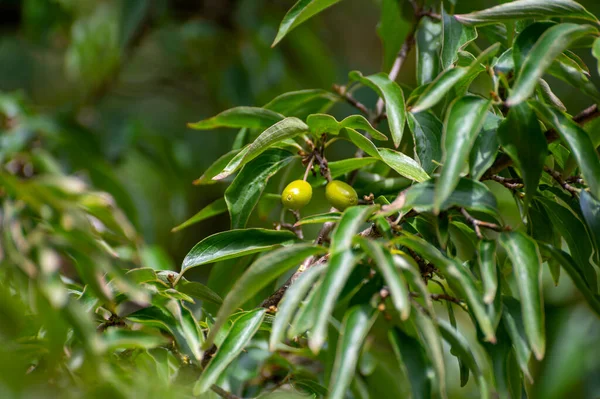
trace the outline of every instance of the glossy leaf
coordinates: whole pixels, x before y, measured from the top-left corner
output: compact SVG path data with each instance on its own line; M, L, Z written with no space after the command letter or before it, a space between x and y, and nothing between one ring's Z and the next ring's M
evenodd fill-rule
M589 187L591 192L596 198L600 198L600 159L591 140L589 135L580 127L562 112L555 108L544 105L538 102L533 102L531 105L545 123L557 131L562 139L567 145L571 151L581 169L583 177Z
M245 151L243 150L235 156L223 170L223 171L214 177L213 180L220 180L232 174L245 164L249 162L273 145L284 140L292 138L308 131L308 126L298 118L292 117L288 117L275 124L264 131L255 139L253 143L246 147Z
M268 109L286 116L294 116L299 118L303 118L310 114L322 112L326 112L339 98L329 91L318 89L309 89L305 90L301 90L284 93L278 96L262 107Z
M175 288L179 291L190 296L204 301L208 301L215 304L220 305L222 302L222 298L217 294L209 288L203 284L197 282L191 281L181 278Z
M171 232L176 232L181 230L194 224L209 218L225 213L227 210L227 205L224 198L220 198L205 207L189 219L177 226L172 229Z
M569 57L565 54L560 54L549 68L547 72L551 75L562 80L592 98L596 103L600 102L600 93L594 83L590 79L590 74L584 69L574 60Z
M498 276L496 264L496 241L482 240L479 242L478 253L478 260L479 268L484 290L484 302L489 304L493 302L498 288Z
M406 111L403 91L398 84L393 81L384 73L367 76L363 76L359 71L354 71L349 74L350 79L358 81L374 90L385 102L388 123L394 145L397 149L402 138L406 121Z
M513 271L520 297L523 316L523 320L528 341L538 361L544 357L546 341L545 334L543 302L541 288L541 259L537 245L534 240L522 233L518 232L512 232L510 233L502 233L500 237L500 243L505 249L512 263Z
M527 336L524 325L524 319L519 301L510 297L503 297L503 309L502 318L504 327L510 338L514 352L516 360L524 376L531 382L533 381L529 368L529 364L532 352L528 342Z
M416 60L417 64L417 84L420 86L431 82L438 76L440 69L440 52L442 32L442 24L427 17L423 17L419 24L415 36L417 56Z
M401 271L397 268L389 251L380 244L368 239L360 238L358 242L368 256L371 257L382 274L390 293L392 302L399 313L402 320L408 319L411 308L409 294L409 289Z
M266 309L257 309L242 316L234 322L226 337L214 356L210 361L194 386L194 395L199 395L207 391L218 379L227 366L239 355L250 340L258 330L265 315Z
M299 266L305 258L324 252L325 248L309 244L298 244L277 249L261 257L252 264L236 282L225 298L216 317L216 320L205 342L205 348L209 348L212 344L219 330L234 311L257 294L265 287L284 273L291 268Z
M586 222L592 239L595 244L596 252L600 251L600 201L595 198L589 193L586 191L582 191L580 197L580 203L581 209L585 222Z
M429 84L410 109L410 113L418 113L426 110L434 106L443 99L446 94L466 75L468 69L461 67L448 69L438 76L433 82Z
M482 128L473 145L469 158L469 168L470 174L473 180L479 180L493 163L496 157L498 151L499 145L497 134L497 129L500 122L502 119L489 111Z
M351 115L339 122L332 116L327 114L326 114L312 114L307 117L306 123L309 127L311 132L318 135L325 133L335 135L339 134L339 131L344 128L363 130L370 134L375 139L384 141L388 140L387 136L377 130L361 115Z
M193 185L208 185L217 183L218 182L212 179L223 170L241 150L233 150L218 158L214 163L210 165L206 171L197 179L193 181Z
M303 218L294 224L294 226L299 226L309 224L319 224L329 222L336 222L340 220L341 214L340 212L330 212L308 216Z
M541 36L526 57L521 68L517 74L517 78L513 87L510 95L506 102L508 106L513 106L526 100L532 95L539 80L557 57L574 42L579 39L596 31L596 29L588 25L580 25L569 23L563 23L549 28Z
M352 251L352 242L354 235L358 233L360 228L373 211L375 207L355 206L346 209L332 234L329 264L316 301L319 312L315 325L309 338L309 347L315 353L319 352L327 337L327 329L330 316L336 303L337 298L341 292L357 261L357 257Z
M464 25L457 20L454 16L449 15L442 9L443 34L441 56L441 65L443 70L449 69L458 57L458 51L465 47L469 43L477 38L477 33L475 29Z
M443 352L442 340L437 323L429 317L418 311L413 312L415 324L422 344L431 362L432 362L435 373L435 377L441 398L446 398L446 371Z
M520 172L524 182L525 188L525 192L524 207L527 208L528 204L536 193L538 184L542 174L544 164L548 151L547 142L539 123L535 114L528 104L520 104L511 108L506 119L500 124L497 131L500 144L515 163Z
M434 200L434 212L439 212L441 206L452 193L460 180L460 174L467 163L470 152L478 133L481 129L486 117L487 111L492 102L475 96L465 96L453 102L449 109L444 128L443 141L443 164L441 172L436 184L436 194Z
M594 42L592 48L592 55L596 58L597 62L597 67L599 75L600 73L600 38L596 38Z
M127 330L120 328L109 328L102 335L102 339L107 351L112 351L120 349L149 349L168 344L169 340L162 335L142 330Z
M419 160L422 167L426 173L431 174L436 169L442 158L442 149L441 144L443 125L441 121L432 113L428 112L423 112L415 114L408 113L408 126L413 134L415 145L415 152Z
M543 0L519 0L498 5L484 10L466 14L455 15L455 18L462 23L469 25L483 25L519 19L549 18L554 17L580 19L590 21L596 21L594 15L590 13L580 4L572 0L554 0L550 2Z
M266 186L269 179L294 159L291 153L285 150L275 149L268 149L253 160L245 165L225 192L225 200L229 211L232 229L245 228L248 221Z
M292 30L299 25L315 15L340 1L341 0L298 0L296 4L290 9L284 17L279 27L276 37L273 42L272 47L276 45Z
M392 66L410 28L408 23L402 17L402 8L400 3L396 0L382 0L380 5L381 9L380 14L380 21L377 27L377 33L381 40L383 49L383 70L389 70Z
M398 361L400 367L408 377L411 387L412 396L414 399L419 398L427 398L431 397L431 383L432 377L428 376L430 368L429 362L419 341L405 334L397 328L393 328L388 330L388 339L392 347Z
M229 109L213 117L194 123L189 123L188 127L198 130L208 130L220 127L239 128L266 128L280 121L284 118L281 114L263 108L243 106Z
M329 398L334 399L341 399L345 398L346 392L354 376L359 356L362 350L364 341L370 329L374 322L373 311L369 306L364 305L353 307L346 312L342 325L342 329L339 340L332 372L329 389Z
M181 271L183 273L191 268L206 264L273 249L278 246L291 244L297 241L296 235L289 231L281 231L261 229L242 229L240 230L232 230L214 234L204 239L194 246L186 256L183 261Z
M269 350L275 351L278 345L284 338L285 332L301 302L305 297L308 291L312 288L315 281L324 271L326 265L320 265L311 268L306 271L288 288L279 304L275 319L273 323L269 340Z

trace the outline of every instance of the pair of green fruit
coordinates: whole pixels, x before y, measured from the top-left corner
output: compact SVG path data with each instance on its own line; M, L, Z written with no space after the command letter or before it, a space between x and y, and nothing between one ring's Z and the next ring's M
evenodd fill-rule
M325 193L327 199L333 207L341 211L358 203L358 197L356 192L351 186L346 183L341 181L333 180L327 184ZM288 184L282 193L281 198L283 206L289 209L298 210L304 207L311 201L312 195L312 188L310 184L303 180L297 180Z

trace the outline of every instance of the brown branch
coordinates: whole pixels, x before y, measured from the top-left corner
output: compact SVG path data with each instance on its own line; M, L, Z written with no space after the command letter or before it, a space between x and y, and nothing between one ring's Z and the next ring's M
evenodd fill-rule
M524 187L524 185L521 179L515 178L507 178L497 175L489 175L491 176L486 176L485 180L486 179L492 180L497 182L512 190L517 190Z
M211 385L211 390L221 397L221 398L228 399L242 399L242 398L227 391L220 387L215 384Z
M333 87L333 91L337 94L348 103L359 110L359 111L368 116L371 116L371 111L363 104L354 98L351 94L347 92L346 87L334 84Z
M546 166L544 166L544 171L548 173L563 189L567 191L574 197L575 197L579 194L580 190L579 189L574 187L562 178L561 173L550 168Z
M460 210L462 214L466 219L468 223L472 224L474 228L476 234L479 239L483 238L481 231L481 227L493 230L499 232L506 230L498 225L494 223L486 222L475 218L471 215L468 212L465 208L461 208Z
M429 294L429 297L433 300L438 301L445 300L456 304L460 306L464 306L464 301L447 294ZM410 296L413 297L420 297L421 295L420 293L414 292L410 292Z
M573 121L581 125L585 125L588 122L600 116L600 112L596 104L595 104L585 109L573 118ZM497 158L492 166L485 172L484 176L494 175L513 164L512 160L507 154L503 154ZM550 129L545 132L546 139L549 144L559 139L560 137L557 131L553 129Z

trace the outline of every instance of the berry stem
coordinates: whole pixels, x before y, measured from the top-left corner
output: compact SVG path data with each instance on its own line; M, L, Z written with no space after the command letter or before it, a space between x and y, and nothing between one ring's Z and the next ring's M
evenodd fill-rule
M304 175L303 180L306 181L310 170L312 169L312 167L314 160L314 154L310 159L305 171Z

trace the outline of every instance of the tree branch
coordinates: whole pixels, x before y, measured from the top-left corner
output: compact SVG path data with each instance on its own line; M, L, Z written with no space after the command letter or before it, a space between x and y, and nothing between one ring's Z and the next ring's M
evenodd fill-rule
M218 386L214 383L211 387L211 390L221 397L225 399L243 399L238 396L231 393Z
M561 173L550 168L546 166L544 166L544 171L548 173L562 188L568 192L574 197L576 197L579 193L580 191L581 190L571 185L565 180L562 178Z
M475 218L471 215L468 212L465 208L460 208L462 215L466 218L467 222L473 225L476 234L479 239L483 238L480 227L482 227L493 230L498 232L505 231L502 227L494 223L486 222Z

